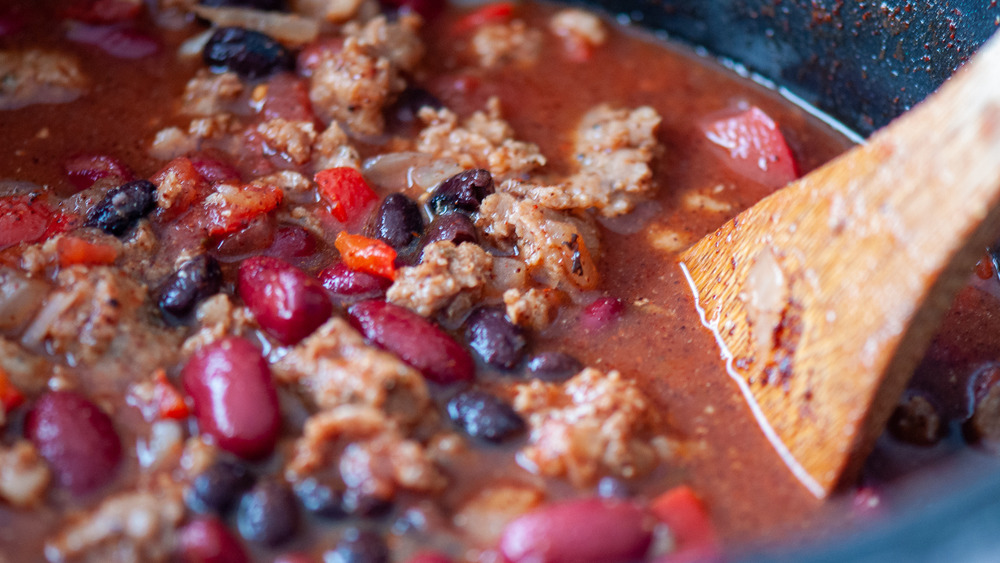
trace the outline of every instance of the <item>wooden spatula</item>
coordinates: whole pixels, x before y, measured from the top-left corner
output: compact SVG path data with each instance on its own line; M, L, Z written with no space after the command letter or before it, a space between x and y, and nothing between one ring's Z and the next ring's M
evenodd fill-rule
M932 97L841 157L766 198L687 250L680 258L705 324L715 332L731 375L740 386L764 432L803 484L819 497L825 497L844 477L854 475L884 426L949 303L1000 226L1000 39L994 39Z

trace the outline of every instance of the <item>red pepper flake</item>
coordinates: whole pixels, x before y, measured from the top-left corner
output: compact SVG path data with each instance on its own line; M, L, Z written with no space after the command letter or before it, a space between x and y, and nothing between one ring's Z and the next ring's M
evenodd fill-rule
M503 23L510 19L514 10L514 5L510 2L498 2L483 6L457 20L452 29L455 34L462 34L473 30L486 24Z
M331 212L337 220L343 223L349 223L360 217L363 212L370 204L378 199L377 195L365 180L358 170L348 167L337 167L318 172L315 176L315 180L319 186L321 192L330 205Z
M185 401L184 397L168 379L165 372L161 369L157 369L154 375L154 399L158 409L159 418L178 420L187 418L190 414L190 410Z
M338 235L334 243L344 263L352 270L361 271L387 278L394 281L396 276L395 260L397 255L394 249L382 241L358 235L353 235L342 231Z
M4 413L8 413L15 408L21 405L25 402L25 396L10 382L9 377L6 372L0 369L0 407L2 407Z
M64 267L76 264L97 265L105 265L112 264L117 260L119 252L117 248L108 244L94 243L75 236L66 236L56 241L56 249L59 265Z

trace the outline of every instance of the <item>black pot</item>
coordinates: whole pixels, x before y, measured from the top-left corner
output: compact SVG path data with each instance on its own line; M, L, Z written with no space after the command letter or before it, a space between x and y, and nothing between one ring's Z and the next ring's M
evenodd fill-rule
M1000 5L989 0L896 0L853 2L834 0L592 0L577 2L618 14L643 27L667 32L670 37L708 49L711 53L743 64L825 112L865 137L930 94L973 54L1000 27ZM748 547L737 560L796 562L877 562L1000 561L1000 462L996 457L968 452L900 483L892 494L894 506L862 527L845 527L835 521L803 538L786 538L783 544Z

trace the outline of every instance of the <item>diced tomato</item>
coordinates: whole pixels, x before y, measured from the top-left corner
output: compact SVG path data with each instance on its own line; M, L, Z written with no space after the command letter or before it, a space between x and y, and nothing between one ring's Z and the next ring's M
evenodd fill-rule
M712 120L703 126L706 137L715 145L723 149L726 162L732 170L754 181L773 188L781 187L799 177L797 164L784 136L775 122L758 107L751 108L726 115Z
M354 235L341 231L334 242L335 246L340 253L343 261L350 269L365 272L394 280L396 275L395 262L397 254L391 247L382 241L358 235Z
M249 184L245 185L219 184L215 187L216 191L204 201L204 209L208 234L212 236L220 236L232 233L247 227L252 220L277 208L283 200L283 191L275 186Z
M716 533L706 510L700 500L688 486L678 486L659 495L651 503L650 510L657 519L667 525L676 543L676 551L663 558L657 559L658 563L679 563L683 561L712 561L719 555L719 544Z
M92 154L82 154L70 158L64 164L64 170L70 182L79 190L87 189L100 179L107 177L112 177L122 184L135 179L133 172L119 160L108 155Z
M4 413L8 413L13 409L24 403L25 397L18 388L14 386L6 372L0 369L0 407L2 407Z
M379 198L357 169L347 167L337 167L321 171L315 175L315 180L319 186L321 192L330 205L331 212L338 221L345 223L350 223L361 217L362 213Z
M118 248L107 244L94 243L75 236L64 236L56 241L56 248L59 265L64 267L76 264L99 265L113 264L117 259L119 253Z
M0 250L22 243L31 243L40 241L69 228L72 223L72 217L55 212L42 202L33 200L26 196L15 197L0 199Z
M284 73L276 76L268 81L261 111L263 118L267 120L281 118L291 121L298 121L315 122L316 118L309 96L309 89L305 80L288 73Z
M134 20L139 15L142 5L141 0L78 0L65 11L66 18L74 19L90 23L115 23Z
M164 370L158 369L154 376L154 397L158 410L159 417L162 419L173 419L177 420L187 418L190 414L190 410L179 390L169 381Z
M483 6L464 16L455 23L452 29L454 33L459 34L465 33L487 24L502 23L508 21L512 15L514 10L514 5L510 2L498 2Z

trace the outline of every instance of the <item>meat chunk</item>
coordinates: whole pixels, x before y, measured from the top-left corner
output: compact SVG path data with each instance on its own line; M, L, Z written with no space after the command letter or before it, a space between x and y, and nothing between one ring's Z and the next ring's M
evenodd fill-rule
M508 317L514 324L538 331L548 327L555 320L559 307L566 296L558 290L547 288L542 289L536 288L525 290L510 288L503 293L503 299Z
M196 311L197 329L185 340L181 349L185 355L190 355L199 349L228 335L242 335L248 333L257 326L252 314L244 307L234 305L227 295L220 293L210 297L200 304Z
M656 190L650 163L659 150L655 135L661 117L650 107L641 107L632 111L601 105L591 110L583 118L576 132L575 153L580 169L561 185L541 186L512 182L505 185L506 190L527 197L553 209L597 209L605 216L617 216L633 210L637 204L652 197Z
M535 279L548 287L565 289L592 289L598 285L599 277L595 261L600 252L596 228L589 218L574 216L542 207L530 200L519 199L507 193L496 193L487 197L482 203L477 225L489 237L499 244L508 243L516 245L519 256L524 262Z
M341 318L333 318L296 346L272 367L274 375L282 383L300 385L320 409L329 409L344 405L363 405L380 410L404 425L416 424L425 414L430 404L428 389L421 374L391 354L368 345L360 334Z
M45 462L39 455L34 446L29 442L21 440L9 448L0 447L0 499L13 506L21 508L37 505L41 502L51 477L50 472Z
M383 108L392 101L394 95L403 90L405 83L389 60L372 54L357 38L349 37L345 41L342 49L323 52L311 78L309 95L315 109L326 121L339 121L354 133L362 135L376 135L382 133L384 126Z
M313 123L305 121L291 121L281 118L274 118L260 124L256 127L255 132L260 135L268 147L274 152L283 156L292 163L296 165L302 165L310 159L313 142L317 139L317 134Z
M537 61L541 51L542 43L542 34L539 30L530 28L521 20L514 20L508 23L489 24L479 27L472 39L471 45L480 66L486 68L490 68L506 65L528 66Z
M347 21L354 17L365 2L365 0L294 0L292 4L296 13L312 17L318 19L324 19L329 22L334 23L342 23Z
M360 156L356 148L349 143L347 135L337 123L333 122L317 137L313 146L313 166L315 171L337 167L350 167L360 170L361 164Z
M379 57L387 59L396 69L406 72L415 70L426 50L419 34L422 23L421 18L411 13L402 13L396 20L391 22L384 16L375 17L362 26L352 23L345 26L344 34L357 38L360 44Z
M459 317L471 308L480 298L492 272L492 257L476 244L466 242L457 246L448 240L430 244L424 249L420 264L416 266L400 268L397 272L397 278L387 293L387 301L410 309L423 316L427 317L447 308L447 313L451 318Z
M302 438L298 440L290 461L286 468L286 478L294 482L323 472L329 467L338 467L340 480L348 487L348 496L391 500L400 489L421 492L436 492L444 488L446 480L420 443L406 438L395 423L382 412L366 406L345 405L313 415L306 423Z
M549 28L551 32L562 39L568 56L573 60L584 61L589 59L592 49L605 43L607 35L604 25L599 17L584 10L576 8L567 8L556 13L549 22Z
M427 107L421 109L419 116L426 126L418 136L417 151L434 155L438 159L453 159L464 169L487 168L498 182L506 178L522 176L545 164L546 160L536 145L515 140L513 128L501 118L500 101L494 97L488 101L486 111L477 111L460 125L457 114L445 108L437 110Z
M144 561L159 562L168 560L176 543L176 529L183 519L184 509L181 487L169 482L162 482L154 488L117 494L106 499L92 512L69 523L46 545L46 554L50 560L94 561L104 563Z
M181 102L180 112L185 115L208 117L223 112L243 93L244 85L236 74L232 72L226 72L219 74L212 74L202 68L187 84Z
M484 546L492 546L497 545L505 527L509 522L541 505L545 499L543 491L531 486L511 483L493 484L488 485L462 504L453 517L453 523L478 544Z
M104 356L123 364L134 361L137 351L143 353L144 359L159 365L158 356L166 356L176 341L174 334L146 323L148 299L145 287L116 270L108 267L71 266L63 269L57 276L56 285L21 338L28 349L46 349L52 353L66 356L74 362L92 364Z
M523 459L531 462L538 473L550 476L562 476L579 486L589 485L604 474L628 478L637 477L647 473L667 455L669 448L665 439L656 435L657 414L652 405L635 384L625 379L616 370L606 374L588 367L569 380L560 384L537 381L515 386L514 408L528 420L530 428L529 445L522 450Z
M75 58L67 54L36 49L23 51L0 50L0 110L13 110L34 104L54 104L74 101L88 90L88 81Z

